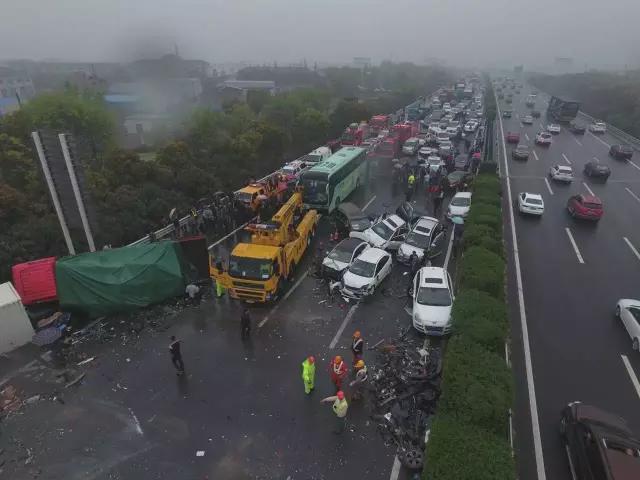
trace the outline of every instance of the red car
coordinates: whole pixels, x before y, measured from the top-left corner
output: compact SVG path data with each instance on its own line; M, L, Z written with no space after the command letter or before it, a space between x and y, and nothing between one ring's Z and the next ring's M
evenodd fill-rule
M506 139L507 143L514 144L515 144L519 143L520 139L520 134L517 132L508 132Z
M603 206L602 202L598 197L589 195L582 195L581 194L570 197L567 203L567 210L572 217L577 218L597 221L603 216Z

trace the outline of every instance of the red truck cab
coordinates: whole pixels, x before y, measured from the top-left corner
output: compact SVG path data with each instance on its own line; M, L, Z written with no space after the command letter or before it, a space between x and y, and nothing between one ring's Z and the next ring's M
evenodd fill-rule
M388 115L374 115L371 119L369 123L372 134L377 135L380 131L388 128L389 124L390 116Z
M364 138L364 129L356 123L351 123L345 130L341 138L341 144L344 146L359 146L363 142Z

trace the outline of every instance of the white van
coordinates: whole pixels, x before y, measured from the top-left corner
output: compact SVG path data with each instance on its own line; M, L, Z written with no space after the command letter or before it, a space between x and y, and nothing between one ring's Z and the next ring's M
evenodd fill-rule
M332 155L330 147L324 146L317 148L299 160L303 161L308 164L314 165L323 161L327 158Z

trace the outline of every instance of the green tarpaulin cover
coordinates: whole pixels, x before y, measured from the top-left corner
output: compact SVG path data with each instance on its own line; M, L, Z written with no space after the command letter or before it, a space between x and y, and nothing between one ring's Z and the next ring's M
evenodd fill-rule
M147 306L184 293L183 265L182 252L179 245L169 241L106 250L59 259L55 267L59 301L62 308L71 311L82 312L93 317L128 311Z

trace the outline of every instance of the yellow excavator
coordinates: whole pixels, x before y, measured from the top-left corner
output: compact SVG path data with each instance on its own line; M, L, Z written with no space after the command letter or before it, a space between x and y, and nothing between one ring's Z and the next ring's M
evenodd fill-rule
M319 217L316 210L303 211L302 193L298 189L269 221L249 224L245 229L251 233L251 243L238 243L231 252L227 269L223 268L211 257L210 272L212 278L223 286L231 297L249 302L266 302L278 299L283 291L287 281L292 279L295 270L315 233Z

